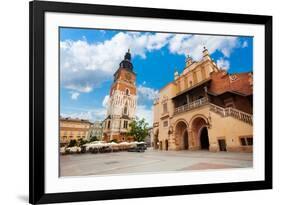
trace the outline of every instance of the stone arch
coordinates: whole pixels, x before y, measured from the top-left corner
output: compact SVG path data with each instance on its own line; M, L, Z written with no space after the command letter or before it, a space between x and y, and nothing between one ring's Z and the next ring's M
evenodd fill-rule
M193 122L196 118L201 118L207 123L205 124L209 124L208 118L204 115L202 114L197 114L195 115L190 119L189 124L190 125L192 126Z
M175 134L175 140L177 149L182 150L188 149L189 147L188 130L188 125L186 121L187 120L181 119L177 121L176 121L174 130Z
M209 142L208 129L206 125L203 125L200 129L198 133L199 138L200 142L200 148L203 149L209 150L210 143Z
M209 149L209 145L208 126L208 118L203 115L194 115L190 121L191 128L193 135L196 149Z
M163 141L159 141L159 150L162 150L163 148Z

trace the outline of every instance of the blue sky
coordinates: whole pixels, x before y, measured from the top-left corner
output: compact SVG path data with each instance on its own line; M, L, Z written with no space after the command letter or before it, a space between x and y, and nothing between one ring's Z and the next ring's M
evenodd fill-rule
M211 35L175 34L166 33L144 32L134 32L111 30L79 29L77 28L60 28L60 75L61 79L60 94L60 108L62 116L66 116L90 119L92 121L99 120L103 120L106 114L106 107L108 96L114 73L118 68L119 63L123 58L126 51L130 48L132 55L132 61L137 77L138 101L137 116L141 118L144 117L151 125L152 117L152 105L153 99L157 96L158 90L173 80L173 74L176 68L180 73L183 70L186 56L189 55L195 60L200 60L202 56L202 51L204 46L208 49L212 59L216 62L218 66L230 73L236 73L252 71L253 67L253 41L252 37L219 36Z

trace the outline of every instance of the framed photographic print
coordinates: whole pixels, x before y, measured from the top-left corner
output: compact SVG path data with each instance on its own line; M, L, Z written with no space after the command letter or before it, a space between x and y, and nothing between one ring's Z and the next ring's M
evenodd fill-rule
M272 16L267 16L191 11L83 4L33 1L30 5L30 203L50 203L177 195L264 189L272 189Z

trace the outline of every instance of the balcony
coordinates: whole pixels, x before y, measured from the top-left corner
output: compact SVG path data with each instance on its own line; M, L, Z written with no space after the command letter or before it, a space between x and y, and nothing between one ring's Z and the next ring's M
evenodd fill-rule
M208 98L206 97L202 97L204 98L201 98L185 105L183 105L179 107L175 108L175 110L174 115L188 111L193 109L204 105L209 103Z
M227 108L223 108L213 104L210 104L210 110L222 116L222 117L226 117L230 116L237 119L242 121L251 125L253 124L253 116L251 114L243 112L243 111L238 110L234 108L229 107Z
M229 116L244 122L249 124L252 125L253 123L253 118L252 114L247 113L234 108L229 107L225 108L218 106L214 104L210 103L207 97L205 97L200 99L199 99L188 104L175 108L174 116L175 115L176 115L199 107L204 105L209 104L210 105L209 110L218 114L222 116L223 117L229 117Z

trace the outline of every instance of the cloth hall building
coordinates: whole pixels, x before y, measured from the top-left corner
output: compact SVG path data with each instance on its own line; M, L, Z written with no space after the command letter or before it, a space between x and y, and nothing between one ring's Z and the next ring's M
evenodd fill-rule
M210 57L208 50L204 47L203 54L201 61L194 61L191 57L187 57L185 67L182 73L175 72L173 81L168 84L159 91L159 98L154 102L153 111L154 118L153 123L153 143L154 149L167 150L195 150L204 149L216 152L219 151L237 151L252 152L253 140L253 127L252 123L253 103L253 77L251 72L245 73L229 74L224 70L220 69Z

